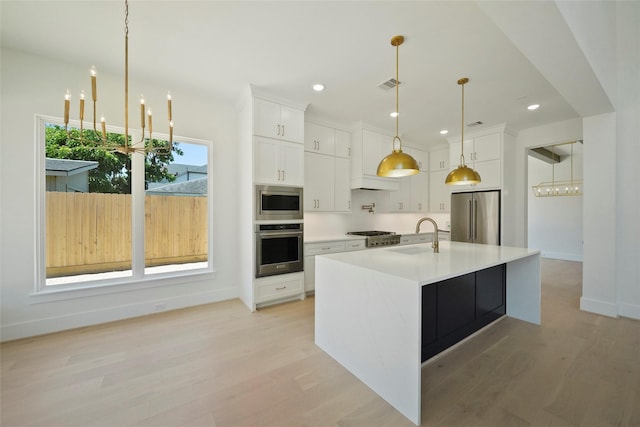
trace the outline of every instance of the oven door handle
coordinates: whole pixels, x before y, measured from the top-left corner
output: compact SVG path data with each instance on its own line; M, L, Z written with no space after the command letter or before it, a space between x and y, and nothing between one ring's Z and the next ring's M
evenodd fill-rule
M290 237L297 237L302 238L303 234L303 232L279 231L261 231L256 233L260 238L271 238L275 237L279 238Z

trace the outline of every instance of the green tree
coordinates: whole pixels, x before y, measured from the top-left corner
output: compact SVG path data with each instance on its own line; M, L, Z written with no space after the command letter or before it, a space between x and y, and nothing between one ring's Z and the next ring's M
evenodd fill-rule
M55 125L47 125L45 130L46 136L46 157L62 159L97 161L99 166L89 172L89 192L131 194L131 160L130 156L110 149L103 146L99 136L92 131L83 131L83 142L80 141L80 129L71 129L72 138L69 138L63 126ZM174 161L174 154L180 156L184 154L174 141L172 150L167 153L150 153L145 156L145 187L148 187L149 182L159 182L165 180L169 182L175 181L176 176L168 172L167 165ZM107 140L118 145L124 145L124 134L107 133ZM166 146L169 142L155 139L151 142L156 146Z

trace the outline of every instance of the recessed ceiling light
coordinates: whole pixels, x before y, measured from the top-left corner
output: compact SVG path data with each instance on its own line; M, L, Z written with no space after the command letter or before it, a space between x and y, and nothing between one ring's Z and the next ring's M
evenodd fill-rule
M397 112L394 112L390 113L390 115L393 119L394 118L399 116L399 113Z
M444 135L448 134L448 130L444 129L440 131L440 134Z
M323 91L325 88L326 87L322 84L318 83L313 85L313 90L319 92Z
M535 110L539 108L540 106L540 104L532 104L526 107L528 108L526 109L531 110Z

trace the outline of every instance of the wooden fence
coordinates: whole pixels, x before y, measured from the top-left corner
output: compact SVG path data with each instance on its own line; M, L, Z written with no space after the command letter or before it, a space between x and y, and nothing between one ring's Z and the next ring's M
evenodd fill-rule
M126 270L131 268L132 251L131 222L131 195L94 193L46 192L46 262L47 278L79 274ZM158 196L145 196L145 266L152 266L207 261L207 197Z

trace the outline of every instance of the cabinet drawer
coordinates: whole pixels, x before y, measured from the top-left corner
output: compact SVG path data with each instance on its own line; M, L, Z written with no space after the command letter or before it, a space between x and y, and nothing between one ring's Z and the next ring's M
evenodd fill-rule
M303 293L303 279L295 279L293 280L286 280L278 282L272 281L271 280L265 283L260 283L255 286L255 299L256 303L274 300L285 297Z
M319 255L328 254L332 253L343 252L346 250L346 245L344 241L340 242L333 242L313 243L304 245L304 256Z
M347 241L346 244L346 251L349 251L362 250L366 248L365 240L356 240L352 241Z

